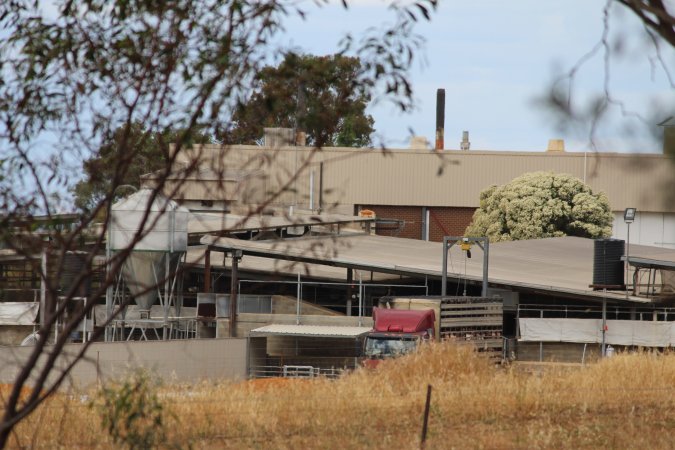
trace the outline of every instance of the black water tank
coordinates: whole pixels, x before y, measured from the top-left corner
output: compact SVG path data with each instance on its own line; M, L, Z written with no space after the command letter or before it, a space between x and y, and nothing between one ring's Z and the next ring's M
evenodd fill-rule
M593 285L604 286L624 286L624 264L621 259L625 252L625 244L624 240L612 239L596 239L594 245ZM602 287L597 287L594 289L602 289Z

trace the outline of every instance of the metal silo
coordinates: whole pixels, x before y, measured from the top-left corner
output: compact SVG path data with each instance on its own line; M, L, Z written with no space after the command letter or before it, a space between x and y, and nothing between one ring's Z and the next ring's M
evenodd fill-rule
M164 318L168 317L171 305L179 314L180 304L175 293L176 275L182 257L187 249L187 228L190 211L158 193L153 197L152 189L142 189L112 205L109 226L108 253L112 256L118 252L133 248L122 267L121 280L127 287L137 305L142 317L149 317L151 307L158 299L164 310ZM107 295L108 317L117 302L116 296L120 289L116 288Z

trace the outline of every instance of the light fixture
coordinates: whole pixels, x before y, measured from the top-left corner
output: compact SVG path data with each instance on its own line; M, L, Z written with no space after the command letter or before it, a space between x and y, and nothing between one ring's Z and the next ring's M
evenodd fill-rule
M626 208L624 212L624 220L627 226L627 243L625 251L626 256L625 259L625 279L624 283L626 284L626 299L628 299L629 293L628 287L627 287L629 279L630 263L629 259L630 241L630 225L635 219L637 208ZM632 284L634 290L634 283L630 283Z
M627 223L632 223L635 219L635 217L637 209L635 208L626 208L624 212L624 221Z

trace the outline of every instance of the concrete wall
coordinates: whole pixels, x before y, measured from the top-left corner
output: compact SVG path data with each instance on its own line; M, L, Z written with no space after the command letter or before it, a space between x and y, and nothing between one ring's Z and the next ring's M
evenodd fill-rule
M278 295L274 295L272 298L272 314L290 314L295 315L297 308L297 301L295 297L282 296ZM321 306L310 303L305 301L301 301L301 311L302 315L317 315L336 316L340 316L341 314L337 312Z
M20 345L23 340L29 335L33 332L34 326L20 325L2 325L0 328L0 346L7 346Z
M516 360L521 361L563 362L570 363L582 363L582 358L585 363L598 361L601 352L599 344L587 344L584 352L584 344L580 343L568 343L546 342L541 344L536 342L517 342L516 347Z
M76 364L63 387L85 388L101 381L119 379L136 370L143 369L152 372L166 381L193 382L204 380L233 379L244 379L247 375L247 339L214 339L212 340L184 340L168 341L96 343L91 345L84 358ZM12 383L23 363L29 358L33 347L0 347L0 383ZM57 369L65 367L82 348L82 344L68 344L63 355L57 361ZM44 358L38 363L43 364Z

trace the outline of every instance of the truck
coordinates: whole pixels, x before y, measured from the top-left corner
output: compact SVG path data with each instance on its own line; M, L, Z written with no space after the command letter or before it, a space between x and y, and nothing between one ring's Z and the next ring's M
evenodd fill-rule
M421 342L435 339L435 314L433 309L415 310L389 309L374 306L373 311L374 327L367 335L364 342L364 351L365 359L363 364L367 367L374 367L378 365L380 360L405 354L415 350Z
M501 297L463 297L384 297L380 299L379 306L373 308L374 327L364 338L364 366L372 368L377 366L381 360L405 354L416 350L421 343L433 340L445 339L470 343L476 346L479 351L491 351L501 357L503 349L503 310Z

